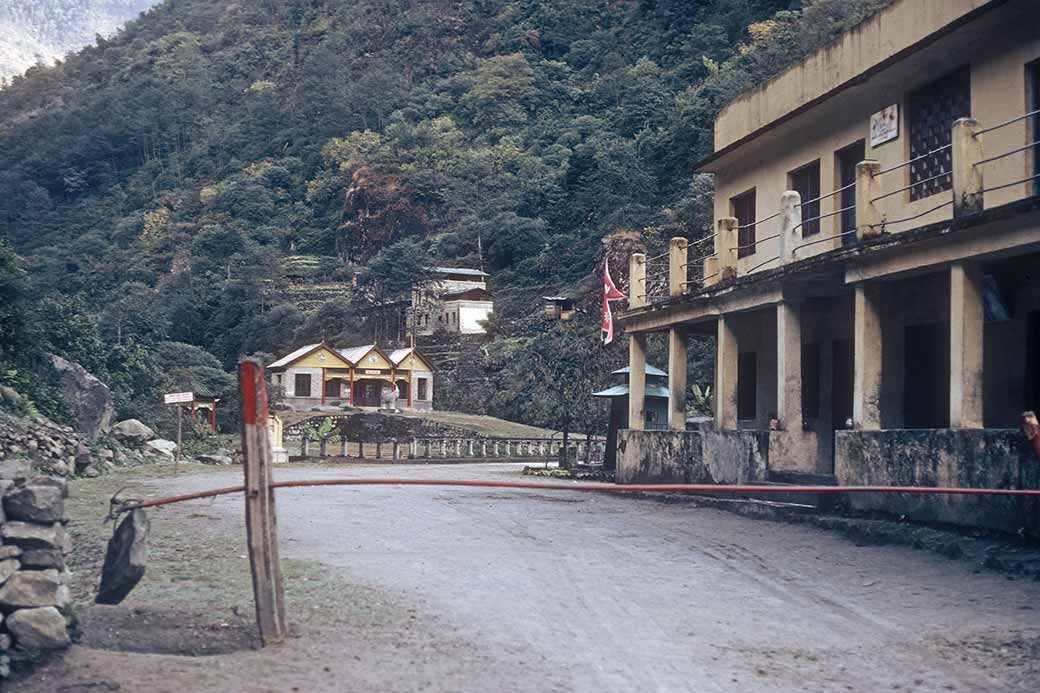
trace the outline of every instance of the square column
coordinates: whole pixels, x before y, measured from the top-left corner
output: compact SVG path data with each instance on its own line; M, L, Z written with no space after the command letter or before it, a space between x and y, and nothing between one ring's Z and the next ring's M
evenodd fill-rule
M951 428L983 428L983 351L984 311L982 286L983 276L977 264L956 263L950 267L950 401L949 424Z
M669 386L669 429L673 431L686 431L686 409L685 405L687 384L687 354L688 340L686 332L682 327L674 327L669 330L669 357L668 364Z
M629 416L628 429L633 430L644 430L645 414L646 336L638 333L634 333L629 336L630 357L629 388Z
M783 302L777 305L777 414L783 430L802 430L803 424L802 399L801 349L802 345L800 305L788 302Z
M854 329L854 381L853 420L856 427L863 430L881 430L881 407L882 345L881 320L876 287L860 283L855 286Z
M737 393L738 347L737 339L732 323L732 318L719 315L716 341L715 420L717 430L733 430L737 428Z

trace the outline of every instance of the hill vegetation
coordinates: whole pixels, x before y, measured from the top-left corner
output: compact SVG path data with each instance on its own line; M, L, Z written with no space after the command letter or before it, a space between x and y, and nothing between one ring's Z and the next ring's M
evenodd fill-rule
M0 354L10 369L42 348L63 354L112 382L126 409L154 399L171 364L160 353L199 361L202 349L228 368L241 354L280 352L296 344L325 337L347 343L369 340L379 321L379 307L402 298L423 265L484 265L491 273L497 313L491 353L521 361L554 345L595 343L595 319L564 326L531 328L543 292L581 294L594 280L605 236L622 229L636 230L656 250L675 232L698 238L711 223L711 180L691 174L691 164L712 149L712 119L722 103L773 74L890 0L606 0L555 3L547 0L353 0L242 1L166 0L111 39L102 39L54 67L34 67L0 92L0 235L21 258L2 250L0 289L20 297L0 310L19 312L0 332ZM363 289L305 312L279 298L285 284L284 257L317 257L325 280L364 275ZM490 404L493 413L512 412L529 424L553 425L554 407L529 407L530 392L504 386ZM586 369L602 378L591 354ZM702 365L695 382L711 378Z

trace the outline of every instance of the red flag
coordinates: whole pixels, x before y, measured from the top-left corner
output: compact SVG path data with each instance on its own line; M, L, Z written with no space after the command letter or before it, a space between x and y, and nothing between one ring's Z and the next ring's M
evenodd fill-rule
M603 338L604 344L610 344L613 339L613 321L610 301L622 299L626 298L617 288L612 279L609 272L609 260L605 258L604 263L604 269L603 282L604 286L603 307L603 312L601 328L604 333Z

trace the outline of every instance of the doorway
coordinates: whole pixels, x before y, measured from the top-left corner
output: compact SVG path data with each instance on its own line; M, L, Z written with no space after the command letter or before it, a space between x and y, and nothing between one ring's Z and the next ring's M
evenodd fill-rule
M853 232L856 227L855 203L856 199L856 165L865 159L865 140L861 140L836 152L838 180L838 189L842 190L839 197L840 209L844 210L839 216L842 245L849 245L856 242L856 236Z
M831 456L829 473L833 474L835 468L836 436L835 431L848 429L853 415L854 361L854 352L853 339L836 339L832 344L831 403L831 426L827 434L831 436L830 446Z
M949 341L950 325L946 322L914 325L905 327L904 419L903 427L928 429L937 428L947 428L949 424L949 385L950 363Z

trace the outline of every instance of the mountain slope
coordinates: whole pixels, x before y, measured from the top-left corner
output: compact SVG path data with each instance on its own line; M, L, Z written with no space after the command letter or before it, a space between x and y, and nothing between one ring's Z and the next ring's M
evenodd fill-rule
M1 0L0 5L0 78L20 74L37 63L50 64L67 54L94 42L96 36L110 37L127 21L155 4L159 0Z

